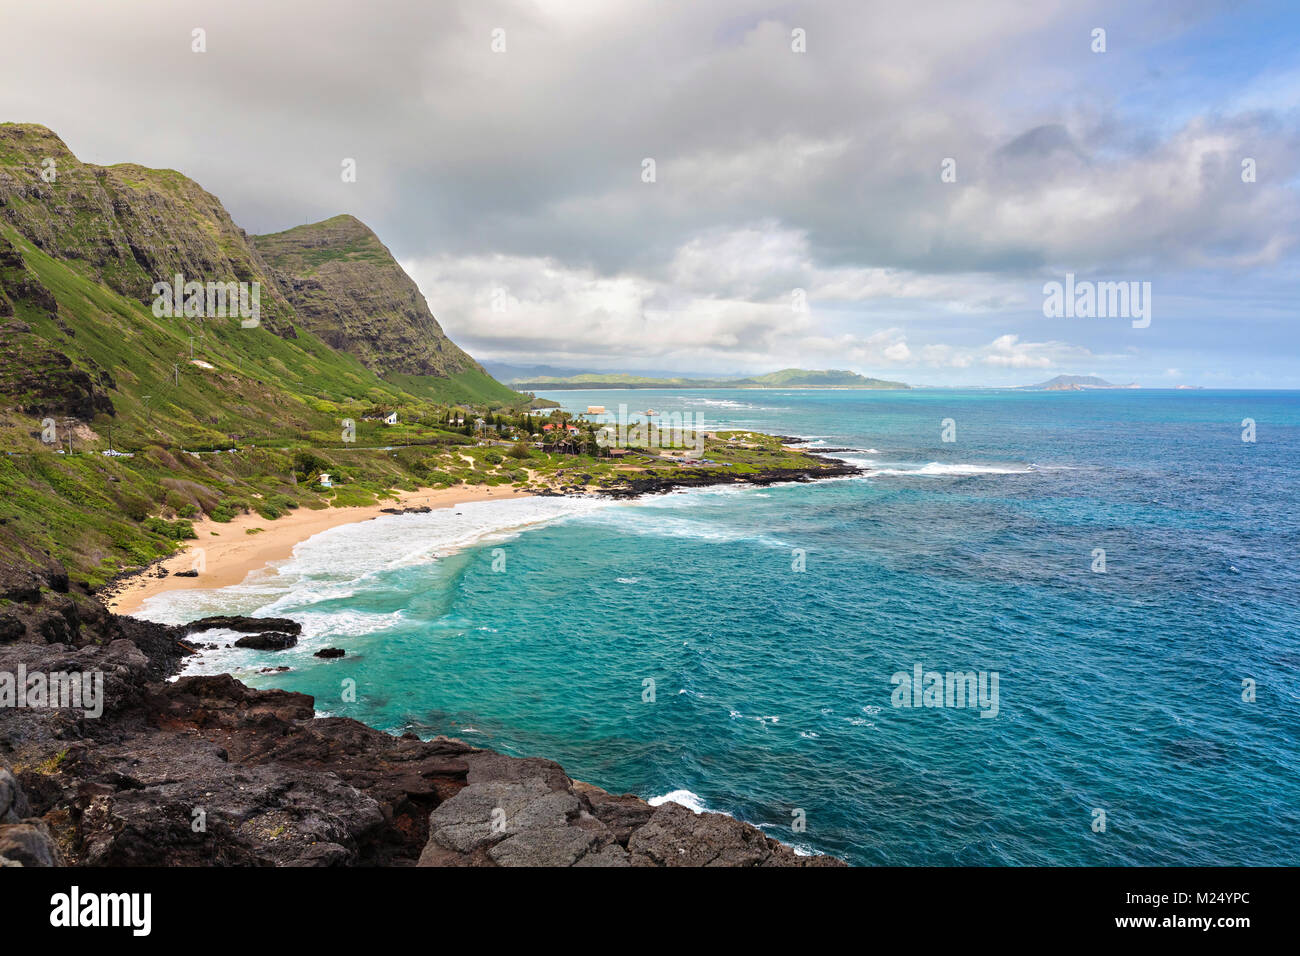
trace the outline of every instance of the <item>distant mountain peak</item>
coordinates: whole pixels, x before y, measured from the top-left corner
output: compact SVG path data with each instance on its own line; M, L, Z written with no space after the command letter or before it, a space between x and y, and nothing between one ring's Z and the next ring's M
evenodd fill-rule
M905 389L909 387L905 383L870 378L848 370L809 370L794 368L788 368L761 375L711 378L638 376L621 373L580 373L562 377L526 378L514 380L515 386L528 389L609 387L618 388L818 388Z
M1026 390L1074 390L1097 389L1116 389L1137 388L1137 384L1117 385L1097 376L1081 375L1060 375L1036 385L1022 386Z

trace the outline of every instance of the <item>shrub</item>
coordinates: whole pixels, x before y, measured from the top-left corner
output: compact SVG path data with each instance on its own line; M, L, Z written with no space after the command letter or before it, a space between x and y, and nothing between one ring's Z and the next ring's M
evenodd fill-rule
M209 512L209 516L215 521L223 523L229 522L235 516L248 511L248 504L243 498L229 497L222 500Z
M126 493L119 498L119 502L123 515L137 522L146 520L152 508L152 503L147 499L137 495Z
M144 528L151 533L173 540L177 541L197 538L190 521L181 520L170 522L160 518L148 518L143 523Z
M294 453L293 467L300 481L313 484L317 481L321 473L331 473L337 471L329 462L308 451L299 450Z
M256 508L257 513L262 517L268 520L274 520L281 516L283 512L273 504L265 499L257 503Z

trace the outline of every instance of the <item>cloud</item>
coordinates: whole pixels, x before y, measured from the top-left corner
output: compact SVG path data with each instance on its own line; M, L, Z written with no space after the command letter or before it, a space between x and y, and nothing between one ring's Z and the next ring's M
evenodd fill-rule
M0 116L49 124L86 160L178 167L221 197L242 227L263 233L349 211L368 223L412 270L443 322L467 347L554 363L570 356L639 357L642 353L768 368L838 341L878 365L1012 371L1075 358L1064 343L1034 342L1037 288L1069 270L1082 277L1153 280L1159 289L1192 289L1188 276L1251 277L1230 318L1245 323L1289 292L1300 231L1300 111L1295 70L1277 73L1240 51L1244 74L1223 81L1193 55L1223 13L1215 2L1183 7L1115 0L1088 3L948 0L880 7L851 0L788 3L558 0L389 0L376 9L350 1L138 0L128 6L66 0L56 15L37 3L6 10L6 34L21 37L0 63ZM1116 329L1075 349L1119 355L1130 343ZM1091 28L1107 25L1111 52L1090 52ZM1150 368L1187 367L1186 356L1150 355ZM488 289L509 289L506 312L491 311ZM190 52L193 28L207 30L208 53ZM342 159L357 160L357 183L340 181ZM791 51L793 28L806 30L807 53ZM1242 182L1242 159L1256 161L1257 181ZM956 182L940 181L941 162L955 160ZM809 312L791 310L795 289L805 290ZM655 182L641 180L643 159L656 160ZM506 52L492 52L493 30L504 30ZM907 334L880 344L874 336L897 327ZM1218 306L1204 298L1188 304L1188 313Z

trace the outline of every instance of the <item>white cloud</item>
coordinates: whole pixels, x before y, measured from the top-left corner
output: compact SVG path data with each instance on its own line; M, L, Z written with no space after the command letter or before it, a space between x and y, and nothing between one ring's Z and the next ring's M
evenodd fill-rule
M0 61L0 117L46 123L87 160L178 168L221 197L242 227L263 233L349 211L368 223L410 267L447 329L473 353L550 363L663 357L693 368L858 363L870 369L964 369L976 374L1065 366L1094 353L1161 342L1159 329L1140 341L1115 330L1071 329L1078 342L1041 341L1034 324L1044 275L1157 281L1197 271L1222 286L1251 269L1293 276L1300 225L1297 71L1261 72L1234 86L1174 57L1182 34L1216 15L1212 4L1186 9L1121 0L1092 0L1084 9L1063 0L944 0L879 9L855 0L792 3L557 0L389 0L381 17L349 0L63 2L58 18L38 3L6 9L6 34L24 37ZM1241 284L1224 327L1295 300L1288 287ZM1103 58L1088 52L1089 29L1102 21L1121 44ZM209 53L189 52L193 26L208 29ZM357 158L358 182L340 182L341 158ZM807 53L790 52L791 27L807 29ZM505 28L509 52L492 54L490 33ZM655 157L659 181L642 183L640 162ZM1240 181L1242 157L1257 160L1257 182ZM1149 360L1154 371L1189 360L1164 353ZM940 182L940 162L956 159L957 182ZM806 290L809 313L790 309L793 290ZM492 289L506 288L506 312L491 310ZM1182 312L1219 305L1187 294Z

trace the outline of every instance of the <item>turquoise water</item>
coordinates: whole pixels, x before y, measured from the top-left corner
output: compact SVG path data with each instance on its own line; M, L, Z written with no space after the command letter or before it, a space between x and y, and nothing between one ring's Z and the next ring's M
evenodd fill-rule
M1295 562L1299 541L1300 393L1135 391L1064 393L920 390L902 393L837 391L559 392L548 395L579 411L591 404L701 413L710 426L754 428L808 437L873 470L866 479L673 494L629 504L537 500L469 505L441 516L402 516L334 530L308 543L279 573L225 592L178 592L147 605L146 616L175 621L220 609L295 616L307 623L304 646L281 655L226 651L200 666L237 670L251 683L315 694L318 708L395 732L444 733L510 753L556 758L573 777L651 798L667 794L756 823L780 840L864 864L1300 864L1300 590ZM969 707L894 707L892 674L923 670L997 672L997 716ZM344 660L323 663L309 653L329 644L347 648ZM1257 442L1241 441L1243 418L1257 421ZM955 420L956 442L940 441L944 418ZM1244 679L1257 682L1256 700L1242 700ZM1106 573L1093 571L1095 549L1105 549ZM271 663L294 666L289 673L256 674ZM1105 832L1092 829L1097 809L1106 812ZM807 830L790 827L801 809Z

